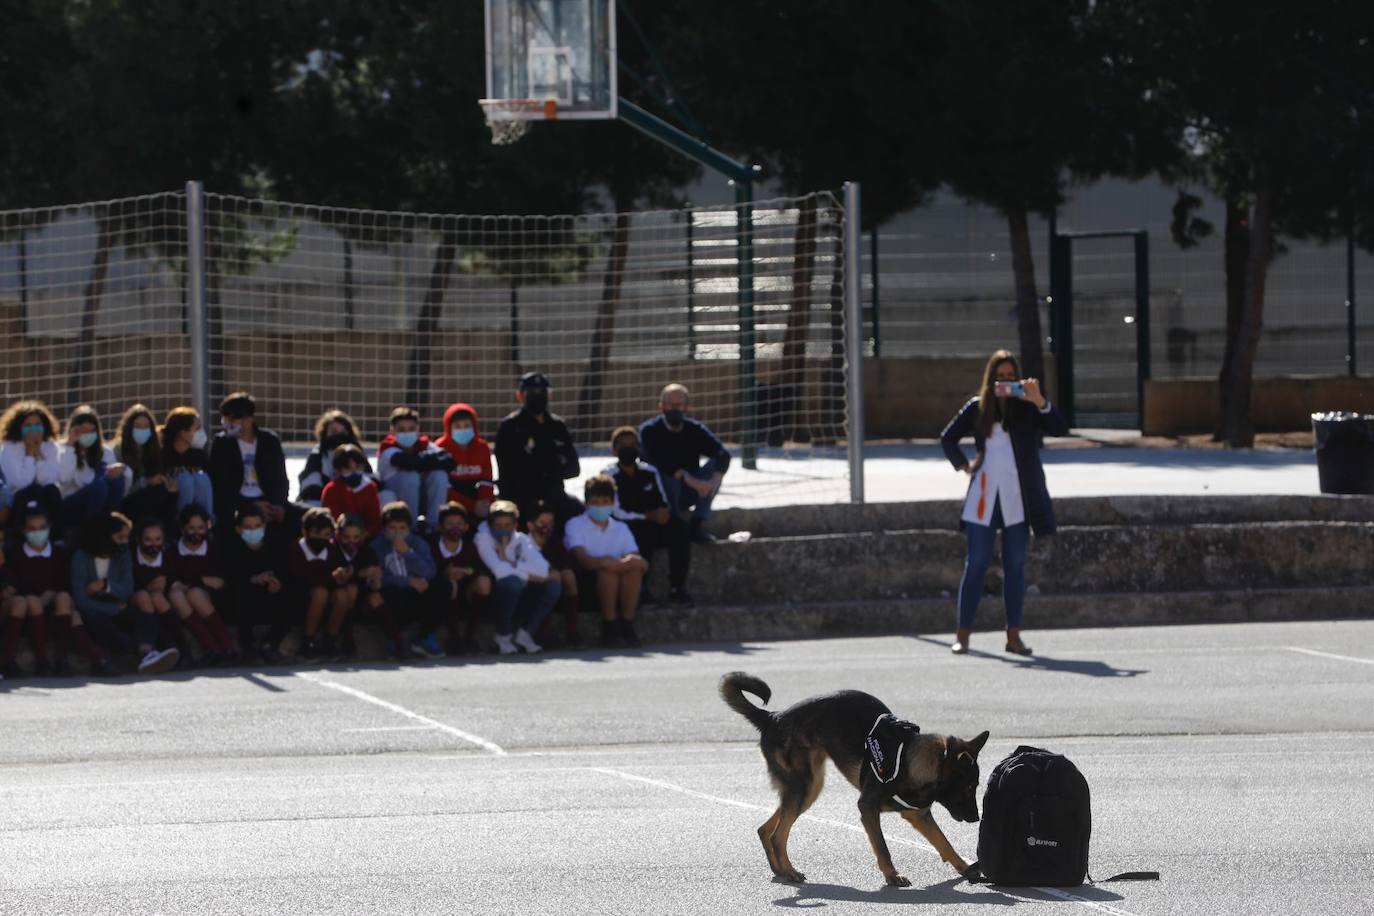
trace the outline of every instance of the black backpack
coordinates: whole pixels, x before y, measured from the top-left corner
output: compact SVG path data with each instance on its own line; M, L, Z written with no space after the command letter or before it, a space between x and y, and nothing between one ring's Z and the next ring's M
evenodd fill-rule
M978 863L986 882L1011 886L1079 886L1087 876L1091 822L1090 792L1086 780L1076 766L1063 756L1030 746L1020 746L992 770L984 797L978 844Z

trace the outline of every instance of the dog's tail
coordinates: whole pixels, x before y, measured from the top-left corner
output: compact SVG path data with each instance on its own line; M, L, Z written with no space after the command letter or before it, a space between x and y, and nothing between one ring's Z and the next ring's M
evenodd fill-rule
M759 697L765 705L771 697L771 690L765 682L758 678L743 672L732 672L722 677L719 687L720 696L729 707L741 715L762 732L770 728L775 720L773 713L755 706L742 695L747 692Z

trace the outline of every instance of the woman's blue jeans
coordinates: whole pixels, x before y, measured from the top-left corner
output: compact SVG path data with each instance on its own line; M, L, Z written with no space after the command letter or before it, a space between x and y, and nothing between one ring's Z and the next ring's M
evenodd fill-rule
M1007 628L1020 628L1026 588L1025 579L1025 567L1029 536L1029 526L1024 522L1004 528L999 501L994 507L991 523L987 526L965 522L965 531L968 547L968 552L958 598L958 628L962 630L972 629L986 574L991 561L997 530L1003 529L1002 556L1004 588L1003 592Z

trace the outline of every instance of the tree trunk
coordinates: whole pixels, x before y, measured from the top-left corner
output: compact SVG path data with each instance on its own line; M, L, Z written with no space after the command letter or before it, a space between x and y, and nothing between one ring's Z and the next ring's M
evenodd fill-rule
M84 392L93 380L88 377L93 369L93 356L97 319L108 273L108 266L111 249L114 243L114 218L107 213L97 214L98 241L90 278L83 292L83 309L80 335L75 363L68 390L69 405L74 406L85 401Z
M1224 439L1230 447L1252 447L1254 440L1254 429L1250 414L1254 362L1261 333L1267 270L1271 256L1271 190L1263 183L1255 197L1254 216L1251 225L1250 249L1245 271L1244 300L1230 372L1223 380L1222 387L1227 390L1227 413L1222 417Z
M806 196L800 202L795 236L791 302L788 313L783 346L781 383L785 416L781 424L787 437L795 441L803 441L807 438L803 420L805 401L806 341L810 317L817 229L816 201Z
M1043 335L1040 324L1033 259L1029 235L1027 211L1022 207L1007 211L1011 245L1018 321L1019 353L1020 366L1023 376L1044 381Z
M1225 419L1228 415L1230 398L1227 380L1232 371L1245 305L1245 286L1246 266L1249 258L1251 239L1248 210L1237 195L1227 198L1224 244L1224 259L1226 290L1226 324L1224 357L1218 380L1219 401L1218 422L1214 434L1214 441L1223 441Z
M603 280L603 292L593 332L589 364L581 389L579 416L579 426L582 432L595 438L609 435L610 430L602 429L605 425L602 408L604 387L615 330L616 311L619 302L628 247L630 216L629 212L619 212L616 217L616 222Z
M428 287L418 315L408 371L407 404L420 411L425 412L423 400L429 386L433 340L437 332L442 305L452 272L458 245L458 234L456 226L446 226L443 230L433 264Z

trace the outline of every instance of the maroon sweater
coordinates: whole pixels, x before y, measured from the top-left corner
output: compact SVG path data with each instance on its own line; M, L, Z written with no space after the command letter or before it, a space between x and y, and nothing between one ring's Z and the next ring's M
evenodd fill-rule
M154 566L144 566L142 553L136 547L133 551L133 575L136 590L147 590L152 580L166 576L168 586L172 578L169 571L170 567L166 554L162 553L162 561L160 565Z
M204 578L209 577L222 577L222 571L215 545L207 542L205 555L188 555L182 552L182 543L179 538L165 553L164 562L167 566L169 583L174 581L190 587L204 587Z
M289 548L288 561L288 573L294 585L310 588L324 588L331 589L337 586L331 574L335 566L331 561L331 551L327 546L317 559L307 553L308 549L303 538Z
M442 539L441 535L435 535L430 542L432 551L438 572L437 579L443 580L447 579L450 568L455 566L474 569L474 574L487 572L481 560L470 532L468 536L463 539L456 554L446 557L441 550Z
M34 596L48 591L61 592L70 592L71 584L70 557L65 549L50 543L47 548L48 556L31 556L22 544L11 553L7 564L18 596Z
M360 574L367 569L380 566L380 560L370 546L365 543L359 546L353 554L348 554L338 542L334 541L331 545L331 557L330 562L331 570L346 566L351 572L350 582L361 585L365 585Z

